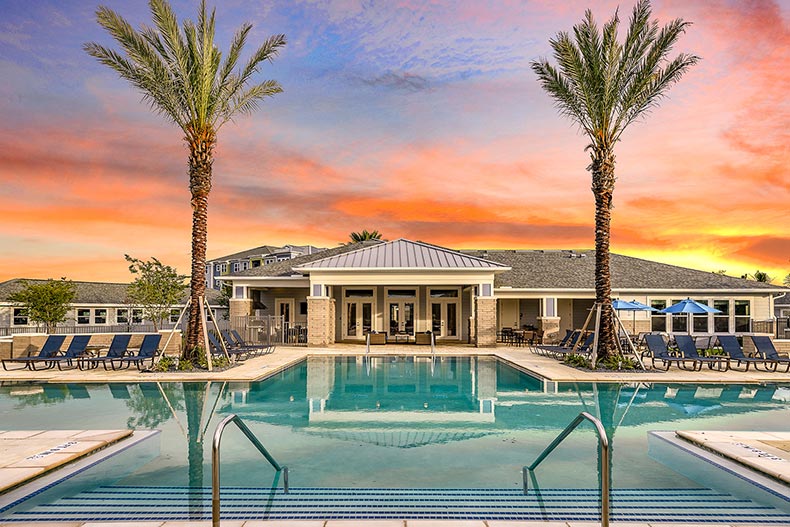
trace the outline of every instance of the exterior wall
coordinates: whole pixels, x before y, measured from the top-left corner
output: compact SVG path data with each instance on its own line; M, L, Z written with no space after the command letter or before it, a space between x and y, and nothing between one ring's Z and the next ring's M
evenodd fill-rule
M538 326L538 318L540 315L540 299L520 299L519 304L520 322L520 326Z
M560 334L560 324L561 320L560 317L538 317L538 329L543 331L543 342L550 342L559 341L564 333Z
M485 297L477 296L475 302L476 347L492 347L496 346L497 301L496 297Z

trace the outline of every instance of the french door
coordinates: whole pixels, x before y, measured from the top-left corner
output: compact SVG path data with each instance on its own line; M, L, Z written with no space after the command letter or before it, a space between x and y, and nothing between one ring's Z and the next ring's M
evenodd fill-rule
M431 302L431 317L432 331L437 338L457 339L459 336L458 327L459 329L458 318L459 311L457 302Z
M345 304L344 323L344 338L355 339L363 338L372 328L372 321L373 303L368 300L353 300L347 299Z

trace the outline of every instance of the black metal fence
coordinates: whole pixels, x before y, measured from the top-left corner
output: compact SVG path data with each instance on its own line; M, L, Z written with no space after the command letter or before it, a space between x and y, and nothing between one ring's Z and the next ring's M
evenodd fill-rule
M307 328L303 325L285 321L283 316L237 316L230 321L231 328L236 329L246 340L257 344L274 345L307 346Z

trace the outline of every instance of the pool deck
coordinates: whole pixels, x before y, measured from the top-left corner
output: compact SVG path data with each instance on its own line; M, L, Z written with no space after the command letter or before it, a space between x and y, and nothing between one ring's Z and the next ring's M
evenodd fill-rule
M223 371L205 372L142 373L135 370L106 371L102 369L83 371L78 369L31 371L26 370L0 371L0 382L24 382L34 381L56 383L226 381L249 382L265 379L310 356L353 355L365 355L365 346L350 344L337 344L326 348L280 347L272 354L249 359ZM508 347L486 348L441 345L436 348L436 357L468 356L473 355L497 357L518 368L551 382L598 382L723 383L752 384L779 382L790 382L790 374L751 371L747 372L732 371L720 372L705 369L699 372L690 372L671 367L668 372L651 370L634 372L587 372L565 366L555 359L533 353L529 349ZM257 521L222 521L222 527L469 527L590 527L601 524L594 522L475 521L401 520L372 521L344 520L316 521ZM726 452L735 448L743 455L744 448L731 446L737 443L758 447L749 442L766 440L759 432L750 432L750 437L736 436L729 432L690 432L685 439L726 456L733 457ZM0 527L132 527L210 527L210 521L176 521L156 522L104 522L0 523ZM430 349L424 346L390 344L371 348L371 356L431 356ZM772 443L759 443L759 449L781 458L790 468L790 433L787 437L771 437ZM692 524L612 522L616 527L684 527ZM718 523L719 527L740 527L738 523L728 524ZM790 470L787 471L785 482L790 481ZM752 457L760 459L759 452Z
M11 381L40 381L54 383L158 382L220 381L250 382L264 379L310 356L345 355L365 355L365 347L357 344L338 344L325 348L289 347L278 347L274 353L260 357L251 358L223 371L197 372L141 373L135 369L107 371L101 368L84 372L76 368L60 371L56 369L33 371L26 370L0 371L0 382ZM536 354L524 347L477 348L469 346L456 346L442 345L436 347L436 357L481 355L497 357L520 369L551 382L610 382L719 383L754 384L780 382L790 382L790 372L733 371L721 372L705 368L698 372L685 371L672 366L668 372L656 370L621 372L584 371L569 367L550 357ZM371 356L431 356L430 347L411 344L389 345L371 347Z

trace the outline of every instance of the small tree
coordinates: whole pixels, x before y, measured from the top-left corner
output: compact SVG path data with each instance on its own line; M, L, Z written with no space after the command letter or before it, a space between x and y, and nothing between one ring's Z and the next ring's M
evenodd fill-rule
M169 317L172 306L177 305L182 302L184 292L189 287L183 282L187 277L183 275L179 275L173 267L162 264L159 260L153 257L148 261L140 260L124 254L126 261L130 263L129 270L132 274L139 275L128 287L128 297L130 301L143 309L144 318L151 320L157 332L165 318Z
M21 282L22 289L10 295L8 299L22 306L25 310L30 321L45 325L47 333L51 333L57 324L65 320L71 304L76 296L75 285L64 277L59 280L49 280L39 283Z
M790 273L788 273L788 275L784 277L783 282L784 285L790 287Z
M382 238L382 234L375 230L369 232L365 229L360 232L353 232L349 234L350 243L356 243L369 240L379 240Z

